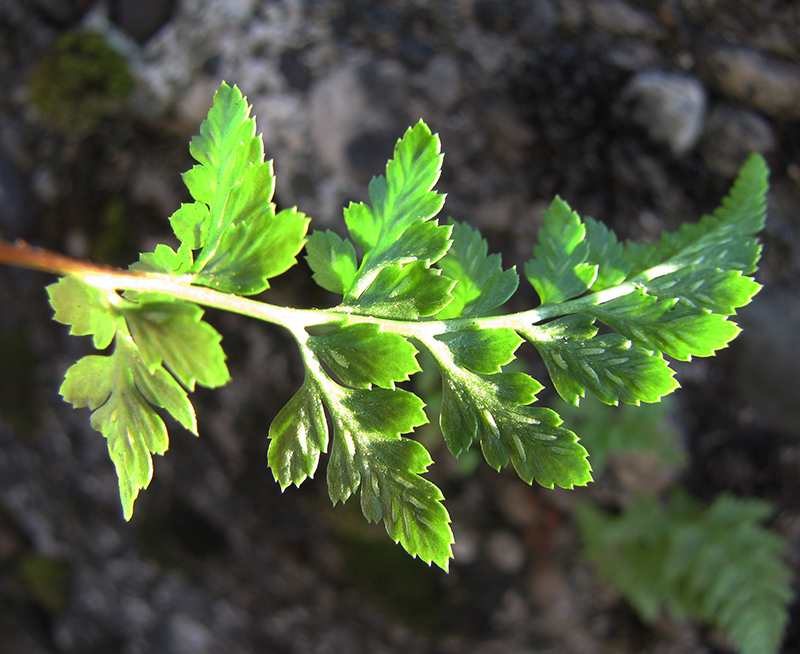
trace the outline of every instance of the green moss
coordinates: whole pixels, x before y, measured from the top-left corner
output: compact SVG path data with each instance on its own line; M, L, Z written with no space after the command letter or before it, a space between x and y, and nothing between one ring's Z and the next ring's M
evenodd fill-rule
M39 112L59 129L70 134L81 136L91 132L96 128L101 118L111 112L133 89L133 79L124 56L109 47L102 35L97 32L68 32L58 40L50 51L37 65L30 80L30 96L32 102Z

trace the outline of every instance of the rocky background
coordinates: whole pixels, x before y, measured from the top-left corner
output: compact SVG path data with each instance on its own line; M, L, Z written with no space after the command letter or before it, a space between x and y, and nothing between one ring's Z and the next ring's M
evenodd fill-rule
M0 16L0 236L123 266L171 235L166 219L186 196L179 174L191 166L187 147L223 78L248 94L278 176L276 202L313 215L315 228L341 229L343 204L364 198L370 176L381 173L399 135L421 117L440 135L446 155L440 189L448 194L445 213L480 228L508 267L529 257L543 209L557 193L581 213L601 219L624 237L650 239L715 207L749 151L764 152L774 172L760 281L767 287L741 315L742 336L717 358L681 365L673 415L690 461L684 469L653 472L652 461L631 457L590 488L572 492L530 488L508 471L498 474L483 465L467 475L427 433L436 462L430 477L445 490L458 544L450 575L413 561L387 539L382 527L367 528L355 505L331 509L322 479L281 494L265 466L267 425L300 383L302 373L290 339L280 331L233 316L210 316L223 335L234 381L220 391L196 393L201 439L173 428L170 451L157 461L154 482L140 497L130 524L121 519L115 474L102 438L89 428L87 411L74 411L56 394L65 369L91 346L52 321L43 288L53 277L28 271L0 268L0 649L4 654L75 653L493 653L730 652L721 635L703 625L643 624L582 560L571 508L576 498L609 493L622 501L639 487L659 492L679 480L704 500L722 491L767 499L776 505L771 526L788 539L787 561L800 568L800 218L800 7L788 0L206 0L1 0ZM133 91L121 101L93 99L76 110L60 98L55 112L35 100L58 86L59 78L34 83L42 62L64 32L95 29L129 62ZM301 306L329 304L301 264L276 282L268 301ZM800 652L800 613L794 604L783 651ZM513 310L535 302L530 288L511 300Z

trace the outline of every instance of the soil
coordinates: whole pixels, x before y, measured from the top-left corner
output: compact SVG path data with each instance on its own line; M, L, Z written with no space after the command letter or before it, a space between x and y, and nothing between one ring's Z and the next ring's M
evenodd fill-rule
M574 492L528 487L512 473L453 460L431 427L417 433L437 461L428 476L444 491L458 544L449 575L411 559L387 538L382 526L366 525L355 502L331 508L323 476L281 493L265 464L268 425L302 381L302 368L287 334L236 316L208 314L221 333L233 381L223 389L194 393L201 438L171 427L170 451L155 461L154 481L139 497L132 522L121 520L115 474L101 436L90 428L87 411L73 411L57 394L65 369L92 347L53 321L43 288L54 279L43 273L0 267L0 651L7 653L263 652L268 653L601 653L732 652L724 636L706 625L661 620L646 625L582 558L573 507L582 497L621 507L639 487L630 478L650 478L649 491L666 494L680 484L706 502L721 492L766 499L776 508L768 525L788 540L787 560L797 579L800 551L797 307L800 302L800 114L800 29L800 12L793 2L722 0L447 0L158 1L93 3L88 0L4 0L0 13L0 236L123 267L171 235L166 217L187 197L178 174L193 165L186 146L222 76L250 96L279 178L276 203L305 210L320 228L342 229L341 206L364 197L369 176L379 173L402 130L421 116L440 134L446 155L440 189L448 193L446 213L480 228L507 265L525 265L544 209L555 194L629 238L650 240L715 208L747 150L763 149L774 172L760 279L766 289L742 316L743 336L719 356L676 366L681 384L670 413L688 457L684 468L661 465L657 475L636 457L627 461L628 476L610 471L596 484ZM63 32L89 26L102 29L131 59L138 87L130 102L112 106L88 133L70 134L33 107L28 88L37 63ZM678 75L680 83L701 88L703 99L666 126L631 81L652 70ZM302 260L263 299L292 306L325 306L333 299L314 285ZM793 602L782 652L800 652L800 604ZM533 306L535 294L528 288L509 301L511 311ZM704 124L685 147L678 140L696 115ZM739 77L751 69L761 72L743 82L725 68L735 50ZM531 355L531 371L543 379L541 367Z

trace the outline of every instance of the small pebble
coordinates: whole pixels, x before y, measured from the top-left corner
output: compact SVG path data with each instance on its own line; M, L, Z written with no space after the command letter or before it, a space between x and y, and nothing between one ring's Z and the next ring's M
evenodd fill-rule
M634 104L633 120L647 129L649 137L655 142L668 145L674 154L679 155L691 149L697 141L701 133L707 104L707 93L701 82L693 76L659 71L641 73L635 76L623 91L623 98L632 100Z
M744 102L753 108L770 117L791 120L800 120L800 65L771 56L754 49L742 47L722 47L713 52L705 59L703 64L709 82L729 98Z
M486 545L486 554L491 564L499 571L511 575L519 573L525 565L526 553L521 539L509 531L496 531L489 535Z

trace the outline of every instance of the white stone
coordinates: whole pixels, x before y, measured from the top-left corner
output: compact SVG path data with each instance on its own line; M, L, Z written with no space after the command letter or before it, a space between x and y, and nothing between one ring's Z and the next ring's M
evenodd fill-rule
M635 76L623 90L623 98L632 100L634 104L633 120L647 129L649 137L656 142L668 145L676 156L685 153L695 145L702 131L707 103L707 92L699 80L692 76L683 74L658 71L640 73Z
M519 537L508 531L495 531L487 538L486 547L487 557L494 567L507 574L518 574L525 565L526 557L525 549Z

